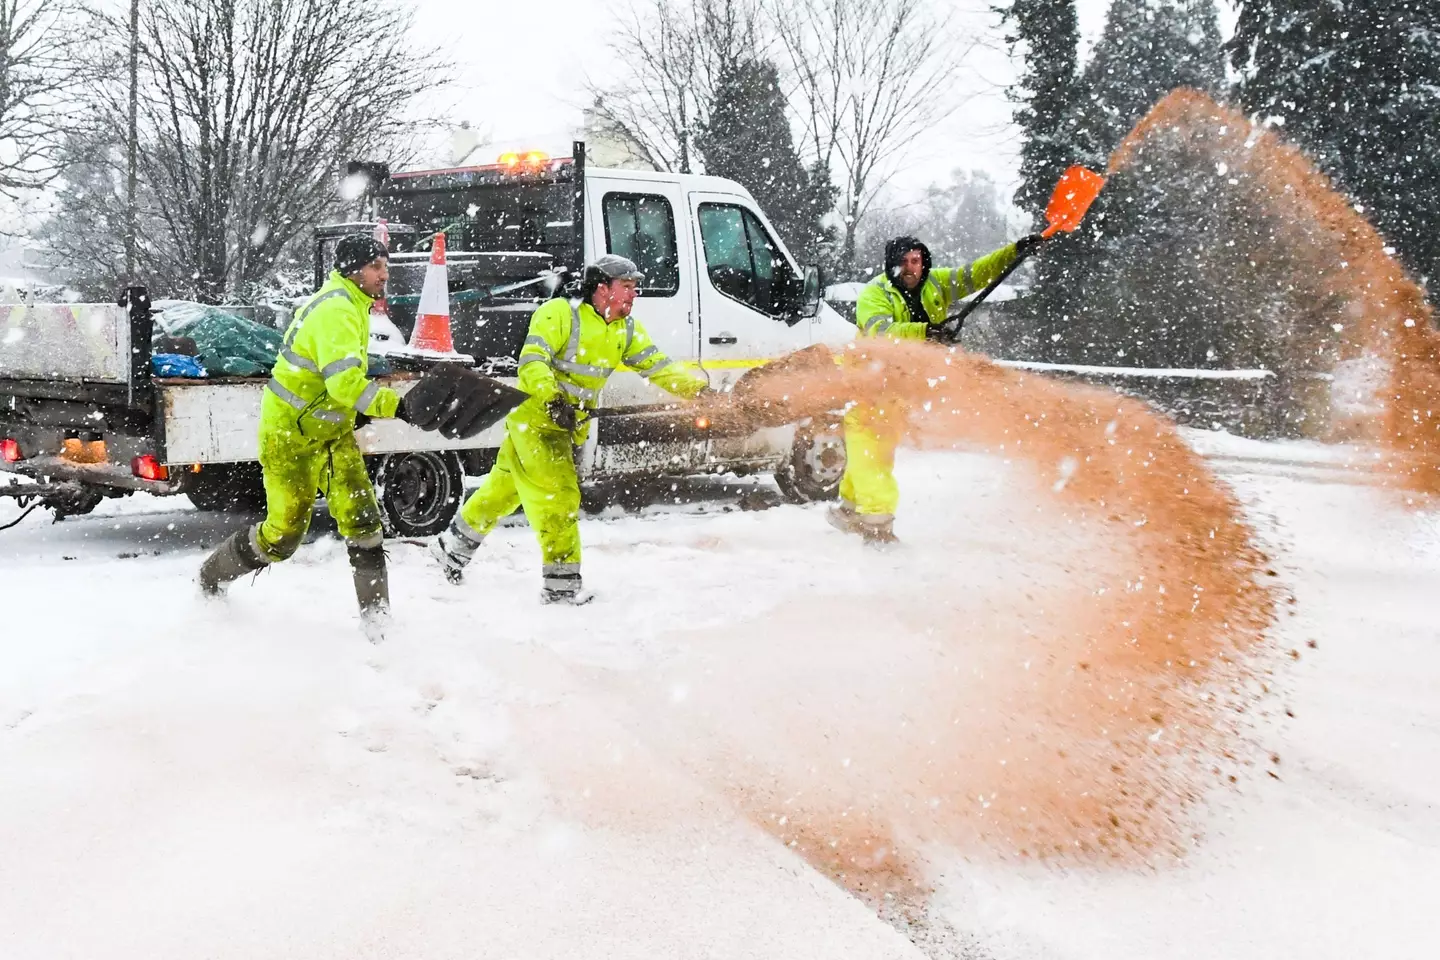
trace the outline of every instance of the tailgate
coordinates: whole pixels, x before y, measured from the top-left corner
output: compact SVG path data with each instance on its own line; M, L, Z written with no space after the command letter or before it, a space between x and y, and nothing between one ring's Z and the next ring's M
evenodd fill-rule
M142 287L128 289L125 304L25 304L0 306L0 435L19 444L14 470L35 473L52 461L57 469L83 468L92 473L99 471L97 463L75 453L97 445L106 452L100 459L122 465L126 473L133 458L155 453L153 394L149 368L152 324L148 296Z
M266 383L265 379L212 381L159 381L163 428L163 461L169 464L200 464L258 460L258 434L261 398ZM449 440L437 433L422 431L397 419L374 420L355 434L364 454L425 451L498 448L504 436L503 421L469 440ZM415 381L402 377L381 377L379 382L405 393ZM514 384L513 377L503 381Z
M0 380L128 385L132 374L131 319L127 309L113 304L26 304L0 306ZM149 349L143 351L148 362Z

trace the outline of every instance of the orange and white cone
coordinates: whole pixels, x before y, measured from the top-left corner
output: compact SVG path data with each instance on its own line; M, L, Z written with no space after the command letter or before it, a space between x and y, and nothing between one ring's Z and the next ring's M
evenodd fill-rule
M448 273L445 255L445 233L435 233L430 262L427 267L415 324L410 343L411 350L448 354L455 353L451 330L448 291Z

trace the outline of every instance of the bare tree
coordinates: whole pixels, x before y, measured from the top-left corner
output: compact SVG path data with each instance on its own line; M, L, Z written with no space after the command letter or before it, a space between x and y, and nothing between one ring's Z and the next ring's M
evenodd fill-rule
M312 225L338 212L340 175L347 159L393 159L419 123L408 111L409 100L431 80L435 59L409 41L411 13L397 0L147 0L141 9L137 151L138 273L171 294L213 302L248 293L304 242ZM90 134L69 144L76 171L60 191L60 209L46 236L52 251L77 270L105 244L74 220L73 212L100 215L119 200L96 195L123 181L124 147L110 131L125 130L129 104L126 86L98 82L89 92L97 121ZM98 15L109 36L127 36L128 18ZM120 76L122 51L113 50L109 73ZM123 234L124 215L109 221Z
M1025 218L988 174L958 169L951 172L948 183L932 183L920 198L903 205L886 205L884 193L873 204L858 234L857 251L861 266L868 272L879 272L883 267L885 243L895 236L910 235L927 242L937 266L964 263L1004 246Z
M771 10L796 88L792 96L804 130L806 149L820 166L840 176L840 210L845 222L842 261L847 270L855 266L857 231L875 196L893 174L897 160L927 126L953 113L965 100L952 92L961 64L978 40L959 40L914 0L772 0Z
M57 154L66 124L74 110L69 99L82 74L73 55L78 11L70 0L0 0L0 194L12 199L47 186L58 173Z
M630 72L620 77L586 81L596 114L630 138L644 160L656 169L684 173L697 172L699 161L694 140L705 129L723 67L764 53L767 45L760 0L651 0L631 10L619 29L618 41L626 49Z

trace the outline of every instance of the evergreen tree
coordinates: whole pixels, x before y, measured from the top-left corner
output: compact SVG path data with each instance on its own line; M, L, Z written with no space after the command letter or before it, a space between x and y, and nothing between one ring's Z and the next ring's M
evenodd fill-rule
M1037 265L1034 289L1022 314L1038 336L1030 347L1044 359L1129 364L1148 353L1147 364L1163 359L1150 347L1157 346L1177 365L1191 366L1212 352L1216 319L1205 304L1194 304L1173 294L1191 286L1178 255L1204 239L1195 216L1188 221L1138 216L1154 199L1130 192L1124 183L1112 183L1081 234L1053 244ZM1190 87L1218 96L1224 80L1224 61L1214 0L1112 0L1103 33L1084 72L1083 82L1089 96L1082 118L1079 139L1093 149L1092 164L1103 170L1110 153L1148 110L1177 87ZM1160 340L1137 342L1135 329L1154 334L1152 318L1160 303L1168 304L1174 323ZM1167 249L1175 256L1157 259L1155 251Z
M707 123L696 140L708 174L733 179L748 189L773 223L787 247L803 264L816 260L824 244L833 239L820 221L834 207L835 193L827 172L820 168L807 169L797 153L776 66L766 61L749 59L727 66L719 80Z
M1319 166L1360 203L1409 268L1433 285L1440 272L1440 232L1434 228L1435 184L1440 182L1440 6L1430 0L1240 0L1236 33L1229 47L1233 64L1241 74L1240 99L1260 120L1281 126L1283 134L1309 151Z
M1224 58L1214 0L1113 0L1108 12L1104 31L1083 74L1090 97L1085 123L1089 140L1101 153L1101 162L1150 108L1176 87L1191 87L1216 97L1221 93L1224 77Z
M1089 159L1091 152L1082 141L1078 125L1083 89L1077 62L1078 26L1074 0L1014 0L1009 7L1001 10L1004 21L1011 29L1005 40L1014 47L1023 44L1025 68L1018 85L1011 90L1011 98L1022 104L1015 117L1024 139L1021 153L1020 186L1015 199L1021 209L1037 218L1042 214L1056 180L1069 165Z

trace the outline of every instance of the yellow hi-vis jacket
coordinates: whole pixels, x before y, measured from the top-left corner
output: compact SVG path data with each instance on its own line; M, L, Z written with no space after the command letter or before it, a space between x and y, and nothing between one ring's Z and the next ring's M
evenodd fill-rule
M927 317L912 318L906 301L893 279L884 274L875 278L863 288L856 305L856 323L860 336L886 336L898 339L924 339L927 326L943 323L951 305L988 285L1015 260L1016 248L1012 243L965 265L946 268L932 268L923 283L921 298Z
M597 406L601 389L610 375L622 366L635 372L669 392L690 399L707 384L661 352L633 316L607 322L591 305L557 298L544 303L532 316L527 335L519 357L519 387L533 397L510 414L510 421L554 428L545 406L559 395L578 409L576 439L584 439L588 413Z
M336 434L353 429L357 412L373 417L394 417L399 403L398 393L368 378L369 310L373 300L339 272L332 272L324 285L297 312L287 330L267 391L281 402L262 405L262 426L274 418L284 425L312 426L308 421L319 421L315 435Z

